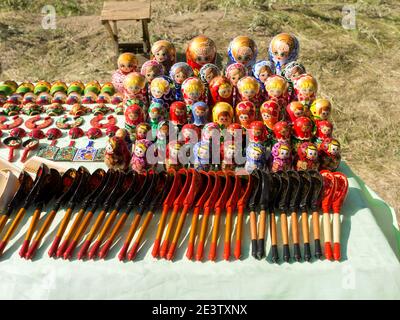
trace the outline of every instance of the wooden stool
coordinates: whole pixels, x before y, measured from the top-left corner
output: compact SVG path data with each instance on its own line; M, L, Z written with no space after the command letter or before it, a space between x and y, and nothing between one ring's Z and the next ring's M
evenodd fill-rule
M111 36L114 44L116 56L118 57L120 53L127 52L131 52L137 54L143 54L148 57L150 52L150 40L148 28L148 24L151 20L151 0L135 0L133 1L105 1L101 15L101 21ZM117 22L120 21L132 21L130 20L141 21L142 25L143 39L143 43L119 43L118 30Z

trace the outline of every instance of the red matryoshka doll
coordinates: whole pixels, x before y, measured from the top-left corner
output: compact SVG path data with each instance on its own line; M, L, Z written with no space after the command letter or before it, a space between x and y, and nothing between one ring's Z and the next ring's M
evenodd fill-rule
M233 141L239 145L237 146L241 146L241 150L245 151L246 145L246 133L242 126L238 123L231 123L233 124L229 125L227 129L224 137L224 141L227 142Z
M126 77L129 73L136 72L138 67L138 60L136 56L132 53L124 53L119 56L118 61L118 70L114 72L114 73L112 77L112 83L117 92L124 93L124 81Z
M151 140L152 139L152 135L151 134L147 134L151 131L151 125L145 122L142 122L136 126L136 140L147 139L147 140Z
M217 50L214 41L204 35L200 35L192 39L189 43L186 52L186 61L192 68L196 76L198 75L201 68L205 65L209 63L215 64L217 54Z
M286 110L286 117L287 121L291 124L298 118L304 116L306 116L304 108L305 108L303 104L297 101L294 101L287 105Z
M271 151L271 171L273 172L282 171L286 171L291 169L292 159L291 151L291 147L289 143L281 141L274 144Z
M228 66L227 67L225 72L225 76L229 79L233 87L233 105L236 105L239 100L240 100L238 91L237 86L239 80L247 75L247 70L245 66L243 64L239 63L235 63Z
M203 65L201 69L200 68L199 76L204 85L206 93L205 94L206 99L205 101L208 105L211 98L211 96L209 90L209 84L213 78L214 78L221 75L221 72L219 68L214 64L210 64Z
M232 105L233 101L233 88L228 78L227 78L223 76L217 76L210 81L209 88L211 97L210 106L214 106L216 103L220 102L224 102L228 103Z
M280 105L274 101L270 100L263 103L260 108L261 117L265 126L270 134L271 134L274 126L279 120L280 110Z
M174 126L181 127L185 124L187 123L187 109L185 103L181 101L174 101L170 106L169 114L170 116L170 121Z
M328 120L331 113L331 104L328 99L320 98L316 98L311 105L310 110L312 119L317 123L318 121L323 120Z
M240 63L244 65L247 69L249 74L251 74L253 65L255 64L258 52L257 46L254 40L246 36L236 36L230 43L228 49L228 65L235 63Z
M242 101L237 104L236 109L236 119L244 129L248 129L249 128L251 123L255 120L255 108L254 104L250 101Z
M126 104L128 100L132 100L136 99L142 101L146 106L147 102L147 95L145 87L146 83L146 81L145 77L141 74L137 72L133 72L131 73L125 77L124 84L124 100L125 104Z
M204 141L209 142L213 137L214 136L219 140L220 133L220 129L217 123L213 122L208 122L210 123L205 124L202 130L201 135L201 141Z
M166 150L166 154L165 165L167 170L172 169L179 170L182 166L179 161L179 154L182 147L182 143L178 141L172 141L168 143Z
M146 89L149 102L151 100L151 96L150 87L152 80L153 80L157 77L164 75L164 69L163 65L155 60L149 60L145 62L144 63L141 68L141 73L146 79Z
M336 171L339 165L341 160L341 156L340 152L341 148L339 141L335 139L329 138L325 138L322 142L319 148L320 169L324 170Z
M151 48L151 56L152 60L156 60L159 63L163 65L165 74L168 74L169 71L172 66L176 61L176 50L173 44L170 42L166 40L159 40L154 43Z
M126 108L124 115L125 117L125 128L132 137L134 137L136 128L137 125L143 122L144 122L145 115L143 109L137 104L132 104Z
M260 94L260 86L258 82L255 78L250 76L247 76L240 79L237 85L239 96L241 101L251 101L257 108L261 105L260 97L259 92Z
M151 145L151 141L144 139L140 140L136 140L136 141L133 146L131 162L130 162L132 169L133 170L140 174L145 172L149 167L146 156L146 153L148 149Z
M254 143L259 143L264 145L267 141L267 134L266 130L262 121L253 121L250 125L249 129L247 131L249 135L249 142Z
M299 145L297 149L297 155L295 163L295 169L298 171L313 170L317 170L319 169L319 165L318 152L317 148L313 143L309 142L304 142L300 144Z
M287 63L297 60L298 55L300 47L297 38L293 35L286 33L281 33L275 36L274 36L270 43L269 48L269 56L270 60L275 64L276 74L280 75Z
M290 143L291 137L291 127L288 122L284 121L279 121L274 125L273 130L274 137L274 141L281 142L285 142Z
M182 134L183 141L185 144L190 143L197 143L200 139L201 131L199 127L193 124L185 124L182 128L181 132Z
M287 89L288 91L288 84L286 80L282 77L277 75L273 75L268 78L264 84L265 85L265 89L269 99L274 101L280 105L282 111L285 109L288 102Z
M227 128L233 121L234 116L234 112L232 107L229 103L223 102L218 102L218 103L214 105L212 112L213 116L213 122L217 123L221 129Z
M293 126L293 146L295 150L297 149L299 144L305 141L310 141L312 137L312 133L313 125L312 121L307 117L299 117L294 121Z
M294 88L297 100L309 108L316 98L317 91L318 89L318 85L316 79L312 76L308 74L303 74L294 80Z
M182 90L183 98L187 106L191 109L190 107L196 102L205 100L204 99L204 95L205 91L204 86L200 79L196 77L190 77L183 82L182 86Z
M183 101L183 96L181 90L182 85L185 80L190 77L193 77L194 75L192 68L186 63L184 62L177 62L172 66L169 74L175 85L175 99L178 101Z
M327 138L332 138L332 136L333 126L331 122L327 120L321 120L316 123L316 125L317 129L314 138L313 142L319 147L323 140L325 140Z

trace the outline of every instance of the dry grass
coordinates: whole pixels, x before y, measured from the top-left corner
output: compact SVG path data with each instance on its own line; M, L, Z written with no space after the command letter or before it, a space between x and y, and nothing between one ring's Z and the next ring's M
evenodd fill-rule
M317 78L320 84L320 94L332 100L335 109L333 118L336 129L335 134L343 143L343 157L368 185L369 185L400 213L400 137L398 126L400 119L400 106L395 100L400 94L399 84L400 78L400 7L396 1L355 1L357 25L355 30L342 29L342 3L335 1L294 1L228 0L196 1L187 0L175 1L160 0L152 2L153 18L150 29L152 40L167 38L175 42L181 53L189 39L200 33L208 34L215 40L222 57L226 58L225 50L231 38L239 34L250 34L259 44L260 57L266 57L268 44L272 36L278 32L287 31L295 33L301 41L301 52L300 59ZM0 6L0 28L2 79L13 78L17 80L59 79L71 80L79 78L85 80L93 79L108 80L113 69L113 51L111 42L95 14L100 13L102 1L54 1L59 15L56 30L43 30L40 25L40 6L48 1L36 1L34 7L28 8L25 0L4 0ZM125 38L139 37L137 28L124 23L120 33ZM19 4L17 12L8 12L13 6L6 6L7 3Z

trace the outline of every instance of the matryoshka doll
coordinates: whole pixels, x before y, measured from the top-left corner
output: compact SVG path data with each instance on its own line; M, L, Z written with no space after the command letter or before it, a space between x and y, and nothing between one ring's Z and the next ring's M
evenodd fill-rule
M199 74L200 78L204 85L205 89L205 101L208 105L211 98L209 88L209 84L213 78L217 77L217 76L221 75L221 72L219 68L214 64L209 63L201 67Z
M213 122L217 123L221 129L226 129L233 121L234 114L232 106L228 103L224 102L218 102L218 103L214 105L212 112L213 116Z
M253 76L256 78L260 85L260 93L262 100L266 100L268 97L265 89L265 85L264 84L268 77L272 76L275 72L274 65L270 61L262 60L260 61L259 61L254 64L252 72L253 72Z
M286 171L291 169L292 160L291 149L291 145L286 142L278 142L273 145L271 152L271 171L273 172L282 171Z
M305 108L303 104L297 101L292 101L291 103L287 105L286 110L286 117L287 121L291 124L298 118L304 116L306 116L305 112Z
M135 136L136 126L141 123L145 121L144 120L145 115L143 110L142 107L137 104L132 104L126 108L124 115L125 115L125 128L130 136L131 140L135 140Z
M310 110L312 119L317 123L318 121L323 120L328 120L331 113L331 104L329 100L322 98L316 98L311 105Z
M332 136L333 126L331 122L327 120L321 120L316 123L316 127L317 129L315 135L313 139L313 142L319 147L322 142L323 141L327 138L332 138Z
M282 76L285 78L289 85L288 90L289 101L291 101L295 100L296 96L294 89L293 83L294 79L295 79L301 75L306 73L306 70L304 66L300 63L296 61L293 61L287 64L282 72Z
M236 145L234 141L230 141L223 144L222 145L221 151L222 165L222 170L230 170L234 171L235 170L237 165L236 160L237 159L241 156L241 152L240 148Z
M268 78L265 83L264 83L267 95L269 100L272 100L279 104L281 108L281 111L284 111L287 105L288 101L287 91L288 89L288 84L286 80L282 77L278 75L273 75Z
M151 141L145 139L141 139L136 141L133 146L131 162L130 162L132 170L133 170L140 174L145 172L149 167L146 157L146 155L148 148L152 145Z
M201 135L201 141L203 141L210 142L213 138L214 136L214 140L218 140L219 142L220 134L220 129L217 123L213 122L208 122L210 123L205 124L202 130Z
M279 121L274 125L273 130L273 141L276 142L285 142L289 144L290 144L291 140L291 127L288 122L284 121Z
M195 169L199 171L202 170L207 171L210 169L211 165L210 163L211 147L210 143L206 141L200 141L194 145L193 152L194 159L194 163L193 164Z
M173 44L170 42L166 40L159 40L154 43L151 48L152 60L155 60L159 63L163 65L165 72L165 74L168 74L172 66L176 61L176 50Z
M192 105L195 103L199 101L204 101L205 95L204 97L205 91L205 89L203 84L199 78L195 77L190 77L183 82L181 90L182 90L183 98L185 103L187 107L188 114L191 119L191 115Z
M140 100L145 106L148 103L146 94L145 93L145 87L146 81L145 77L141 74L137 72L133 72L131 73L125 77L124 84L124 104L127 105L128 100Z
M250 126L247 132L248 132L249 140L250 143L258 143L264 145L266 144L267 140L267 133L262 121L253 121L250 125Z
M259 143L252 142L247 146L246 151L246 157L245 170L250 173L254 170L257 169L264 169L265 165L266 158L266 154L265 149L263 145Z
M209 88L211 97L210 106L214 106L216 103L220 102L224 102L228 103L232 105L233 101L233 88L228 78L227 78L223 76L217 76L210 81Z
M117 92L124 93L124 81L126 77L129 73L137 71L138 64L138 60L136 56L132 53L124 53L119 56L118 61L118 70L116 70L112 76L112 82Z
M208 105L204 102L200 101L196 102L192 105L192 123L197 126L202 127L206 122L207 124L209 118L208 112L209 114L209 109Z
M160 76L164 75L164 69L163 65L155 60L149 60L145 62L144 63L141 68L141 73L146 79L146 89L149 102L151 99L150 85L153 79Z
M316 98L317 90L318 90L318 86L317 82L314 77L308 74L304 74L293 80L295 81L294 82L294 88L296 96L296 99L306 106L308 110L309 109L311 105Z
M312 137L312 134L313 124L310 118L306 117L299 117L294 121L293 126L293 132L292 143L294 150L297 150L299 144L306 141L310 141Z
M227 67L225 72L225 76L229 79L233 87L233 105L236 106L237 102L240 101L239 95L237 87L239 80L247 75L247 70L245 66L243 64L239 63L235 63L228 66Z
M193 124L184 124L181 131L182 136L182 140L185 144L194 142L198 142L200 139L201 131L199 127Z
M171 123L175 126L180 129L183 125L187 123L187 109L185 103L181 101L176 101L171 104L169 112L169 119Z
M279 121L280 111L280 105L274 101L270 100L268 100L263 103L260 108L260 112L263 123L267 130L270 137L272 136L272 133L274 125Z
M322 142L319 148L320 169L324 170L336 171L340 163L341 159L340 149L341 149L339 141L335 139L331 138L325 138Z
M274 36L270 43L269 48L269 56L270 60L275 64L276 74L281 75L281 73L285 67L287 63L297 60L298 55L299 51L299 42L295 36L287 33L281 33L275 36Z
M155 138L158 125L158 123L162 120L164 120L165 115L163 105L157 102L152 102L150 105L148 112L148 120L151 126L153 135L153 138Z
M192 77L193 77L194 74L192 69L187 63L183 62L179 62L174 64L171 68L169 73L170 77L174 82L175 86L175 100L179 101L183 101L183 97L181 89L182 85L182 84L187 78Z
M215 64L216 61L217 51L214 41L207 37L203 35L199 35L191 40L188 45L186 52L186 61L192 68L196 76L198 75L201 68L205 65L209 63Z
M152 140L152 137L149 135L148 134L151 130L151 125L145 122L142 122L136 126L136 140L139 140L146 139L150 141Z
M246 142L246 133L245 131L239 123L231 123L233 124L229 125L226 131L224 138L224 143L229 141L233 141L238 147L242 151L243 156L245 156Z
M236 109L236 119L245 130L249 128L251 123L255 120L255 108L254 104L250 101L242 101L237 104Z
M228 65L235 63L240 63L244 65L247 69L249 74L251 74L253 65L255 64L258 52L257 46L254 40L246 36L236 36L230 43L228 49Z
M257 110L261 104L260 90L260 86L258 82L255 78L250 76L247 76L240 79L237 85L240 101L251 101L255 106Z
M172 169L179 170L182 166L179 161L179 154L182 147L182 143L178 141L172 141L167 144L166 152L165 165L167 170Z
M172 79L166 76L160 76L153 79L150 85L151 98L153 102L157 102L163 104L164 109L168 112L170 104L175 100L175 87Z
M165 158L166 146L168 142L169 138L169 132L170 130L169 125L169 121L164 120L159 122L156 134L156 140L155 145L156 143L156 148L159 160L161 160L162 163Z
M318 170L319 166L318 153L317 148L313 143L309 142L303 142L298 146L297 151L297 156L295 162L295 168L297 171L314 170Z

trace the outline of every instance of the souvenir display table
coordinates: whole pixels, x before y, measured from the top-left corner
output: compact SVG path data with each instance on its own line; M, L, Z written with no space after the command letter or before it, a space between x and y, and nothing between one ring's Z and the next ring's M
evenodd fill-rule
M400 290L400 235L393 210L371 190L343 163L340 169L349 177L349 193L342 209L342 262L317 261L314 257L310 262L274 264L264 259L259 261L250 256L249 222L247 217L243 232L243 256L240 261L232 260L228 262L221 259L222 244L217 245L220 258L215 262L198 262L188 261L185 255L188 238L187 233L177 250L174 262L154 259L150 254L157 227L155 222L149 226L146 240L134 261L121 262L117 259L120 243L111 250L106 260L65 260L48 258L47 253L64 212L61 209L35 257L32 261L19 258L18 251L29 223L23 223L23 226L15 236L0 261L2 268L0 294L0 299L398 299ZM104 164L88 163L87 167L91 171ZM270 240L268 236L267 241L267 259L270 259ZM0 149L0 157L6 157L5 149ZM29 211L24 220L28 222L31 216ZM190 224L190 217L186 222L186 231ZM122 233L127 233L128 223ZM70 163L76 168L78 163Z

